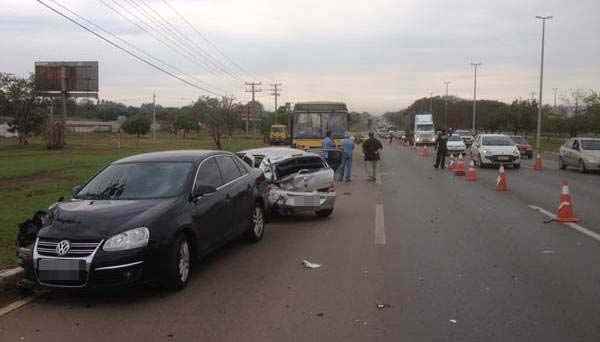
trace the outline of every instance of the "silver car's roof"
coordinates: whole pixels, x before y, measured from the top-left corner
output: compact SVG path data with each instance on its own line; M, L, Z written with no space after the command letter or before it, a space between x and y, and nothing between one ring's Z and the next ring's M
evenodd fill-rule
M296 157L307 156L314 156L321 157L320 155L302 150L286 147L267 147L263 148L260 148L245 150L237 153L256 156L264 156L262 157L267 158L272 162L277 162L288 159Z

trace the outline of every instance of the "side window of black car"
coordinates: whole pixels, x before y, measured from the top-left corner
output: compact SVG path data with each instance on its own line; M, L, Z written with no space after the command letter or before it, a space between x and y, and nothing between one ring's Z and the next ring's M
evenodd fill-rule
M243 174L247 174L248 172L247 164L245 164L243 160L238 157L236 156L237 157L233 157L233 158L239 169L242 175Z
M216 158L216 159L223 178L224 183L228 183L242 175L238 167L231 156L220 156Z
M196 186L201 185L205 185L212 186L216 188L224 184L219 169L217 165L216 158L210 158L202 163L198 171L195 184Z

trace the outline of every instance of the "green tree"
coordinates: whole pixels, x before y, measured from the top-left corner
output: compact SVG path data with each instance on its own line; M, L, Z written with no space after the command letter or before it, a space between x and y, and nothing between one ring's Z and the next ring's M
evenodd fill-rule
M121 127L124 132L128 134L134 135L135 134L138 138L142 135L146 134L150 131L151 127L151 122L150 118L146 115L139 114L128 118Z
M13 118L9 122L9 131L18 133L18 140L19 144L28 144L29 138L33 135L42 134L46 120L46 117L41 99L37 98L34 93L33 82L33 77L25 78L20 78L13 75L5 74L0 74L0 115Z
M197 122L196 122L192 113L188 111L189 112L180 112L176 114L174 124L174 128L183 132L184 139L190 131L195 130L198 126Z

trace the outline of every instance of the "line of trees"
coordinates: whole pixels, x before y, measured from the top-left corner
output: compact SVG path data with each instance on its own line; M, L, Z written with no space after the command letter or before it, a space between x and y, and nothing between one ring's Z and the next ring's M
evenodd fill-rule
M542 109L543 132L548 133L573 136L580 134L600 134L600 93L592 90L586 92L580 91L573 92L570 98L563 99L564 104L555 107L545 104ZM525 134L535 131L537 123L538 103L534 100L515 99L511 104L493 100L478 100L477 105L477 113L476 126L477 130L514 132L516 134ZM405 109L399 111L385 113L384 118L390 123L397 127L407 130L411 130L409 117L414 114L429 112L433 102L433 114L436 127L459 128L471 129L472 125L472 100L449 96L447 100L447 118L444 109L445 98L439 96L434 98L421 98Z

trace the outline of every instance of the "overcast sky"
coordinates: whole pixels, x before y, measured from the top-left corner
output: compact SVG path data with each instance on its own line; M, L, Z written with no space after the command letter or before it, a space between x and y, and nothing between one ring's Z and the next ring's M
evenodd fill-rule
M484 63L479 69L478 98L508 101L518 97L526 98L538 90L541 30L541 23L535 19L535 15L555 15L547 25L546 37L545 102L553 102L552 88L559 88L559 100L573 88L600 89L600 1L596 0L472 0L380 0L358 1L304 0L299 1L269 0L116 0L43 0L63 12L58 2L150 55L184 72L191 81L217 93L231 94L244 102L249 99L242 82L254 78L264 84L258 98L269 109L274 105L268 84L276 81L283 84L279 103L312 100L341 100L347 102L351 110L379 113L404 108L418 98L445 93L443 81L450 81L450 94L471 99L473 89L473 73L469 63L473 61ZM33 0L0 0L0 71L23 75L32 72L34 60L98 60L100 64L100 97L132 104L150 102L153 90L162 105L184 105L205 93L157 71L95 37ZM164 2L177 9L208 39L209 43L188 27ZM143 14L155 16L151 31L137 20L144 19ZM147 33L105 6L103 2L151 33ZM202 57L202 52L224 62L218 66ZM159 26L157 12L174 26ZM169 39L159 35L178 32L183 36ZM241 66L242 71L221 56L219 51ZM126 47L132 47L105 33L107 37ZM145 1L156 13L144 6Z

